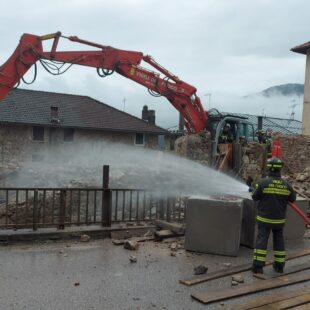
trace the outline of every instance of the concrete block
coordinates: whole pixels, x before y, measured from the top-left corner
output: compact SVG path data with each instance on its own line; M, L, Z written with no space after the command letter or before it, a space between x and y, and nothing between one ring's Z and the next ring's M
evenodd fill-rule
M243 203L241 199L223 199L226 197L215 198L208 196L193 196L188 199L186 222L185 243L185 249L191 251L232 256L237 256L239 248L241 232L242 210Z
M255 244L256 234L256 229L257 229L256 225L257 203L252 200L248 199L244 199L243 204L242 224L241 237L240 244L248 247L253 248Z
M287 219L284 230L284 236L286 240L294 240L303 238L304 234L305 234L306 228L304 222L300 216L290 207L288 205L287 212ZM309 204L309 201L301 197L297 199L296 204L306 215Z
M255 218L257 213L257 203L246 198L243 202L244 207L243 208L242 228L241 237L241 245L247 246L251 248L255 248L255 243L257 232L257 227ZM284 236L286 240L295 240L302 239L305 233L306 229L302 219L288 206L287 211L286 222L284 230ZM299 208L306 213L309 205L309 201L299 196L296 203ZM272 235L269 239L269 245L272 241Z

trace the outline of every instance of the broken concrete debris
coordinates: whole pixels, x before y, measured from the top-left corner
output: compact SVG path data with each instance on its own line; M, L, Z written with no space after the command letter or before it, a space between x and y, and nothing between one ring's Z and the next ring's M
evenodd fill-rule
M136 263L137 261L137 257L132 255L131 256L130 254L129 259L131 263Z
M178 249L178 244L175 242L173 242L170 246L171 251L177 251Z
M156 231L155 234L155 239L159 241L160 241L166 238L174 237L175 235L176 234L169 230L159 230L161 231Z
M238 283L244 283L244 280L242 276L240 275L235 275L233 276L232 277L232 281L234 281Z
M169 222L162 220L155 220L154 223L156 226L164 230L168 230L178 235L184 235L185 233L185 224L175 223Z
M139 247L139 243L137 241L131 240L126 240L124 243L124 248L130 250L135 251L136 249L137 251Z
M194 275L199 275L204 274L208 271L208 267L201 265L200 265L194 268Z
M231 263L223 263L223 265L226 269L227 268L231 267Z
M90 240L90 236L86 234L82 234L84 235L81 235L80 240L83 242L88 242Z
M125 241L126 240L121 240L113 239L112 242L113 244L118 246L119 245L124 245Z

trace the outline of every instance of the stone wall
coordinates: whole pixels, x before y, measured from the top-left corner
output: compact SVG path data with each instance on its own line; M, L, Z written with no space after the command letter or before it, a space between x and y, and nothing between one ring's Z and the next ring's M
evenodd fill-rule
M186 135L178 138L175 142L175 153L181 156L198 162L202 164L208 165L210 164L211 148L211 136L210 132L203 132L196 134Z
M267 146L264 144L260 144L257 142L252 142L242 148L243 156L242 154L241 169L239 176L246 182L250 177L252 180L252 185L260 179L265 173L267 154L267 149L266 151Z
M302 135L274 135L273 140L277 139L281 142L281 146L283 155L283 159L285 166L283 172L286 173L300 173L304 171L308 167L310 167L310 136Z

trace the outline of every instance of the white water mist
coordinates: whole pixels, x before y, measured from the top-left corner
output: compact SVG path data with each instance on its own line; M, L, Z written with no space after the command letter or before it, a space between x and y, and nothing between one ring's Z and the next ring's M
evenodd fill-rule
M150 189L160 193L179 195L231 195L248 197L247 186L239 181L222 173L193 161L168 153L122 144L105 142L95 143L84 142L72 144L60 149L44 153L44 162L31 162L23 163L23 168L13 177L9 178L8 185L13 186L62 187L78 185L89 186L102 186L102 165L110 165L110 188Z

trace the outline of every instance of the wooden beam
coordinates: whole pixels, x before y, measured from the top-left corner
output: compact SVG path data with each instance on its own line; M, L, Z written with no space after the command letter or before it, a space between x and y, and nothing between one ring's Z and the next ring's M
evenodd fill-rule
M307 308L304 309L310 309L310 294L308 293L309 294L293 297L295 298L292 298L276 302L269 305L262 306L258 308L254 309L261 310L266 310L275 309L279 310L284 309L292 309L290 308L297 309L295 308L299 306L303 306L307 305Z
M305 270L310 269L310 262L306 262L306 263L298 265L290 266L286 267L283 274L274 272L269 274L253 274L254 277L264 280L280 277L281 276L290 274Z
M249 310L254 309L256 310L263 306L269 306L270 308L270 305L280 301L287 300L300 296L309 295L310 293L310 288L308 289L296 290L283 293L279 294L273 294L269 296L261 296L254 299L255 300L248 301L245 303L230 306L224 307L223 306L222 310Z
M190 278L178 281L182 284L189 286L195 285L201 283L215 279L216 279L228 276L234 274L242 272L248 271L252 268L252 263L240 265L237 266L219 270L208 274L190 277ZM308 255L310 255L310 249L305 249L298 252L296 252L290 255L286 258L286 261ZM267 266L272 264L272 262L267 262L266 265Z
M275 288L279 288L293 284L309 281L310 279L310 270L290 275L272 279L265 281L256 282L251 284L236 286L238 287L229 288L221 290L217 289L216 290L192 294L191 296L204 304L208 304L214 302L225 300L233 297L237 297L267 290Z

